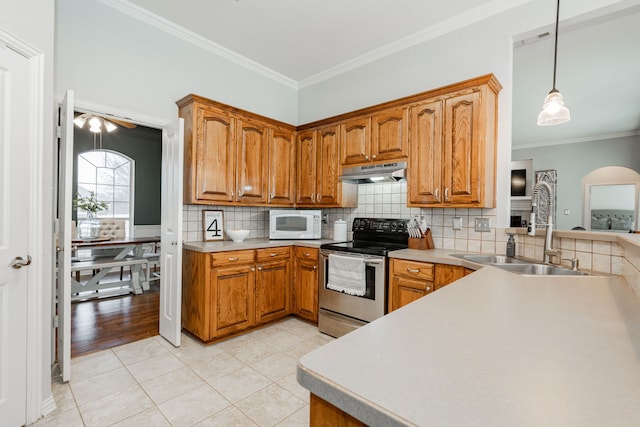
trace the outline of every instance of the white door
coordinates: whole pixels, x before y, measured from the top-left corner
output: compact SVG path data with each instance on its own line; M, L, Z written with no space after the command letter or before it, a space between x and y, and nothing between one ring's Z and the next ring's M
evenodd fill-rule
M57 277L57 305L58 315L57 344L58 351L57 358L62 380L66 382L70 379L71 323L71 294L71 235L73 160L73 133L74 95L73 91L67 91L60 108L60 123L61 131L59 141L59 156L58 177L59 181L58 196L58 244L61 250L58 252L57 261L58 272Z
M184 120L179 118L163 128L162 157L162 176L161 189L162 193L161 220L161 267L162 283L160 293L160 334L175 346L180 346L181 330L181 310L182 224L183 176L183 136Z
M30 263L28 242L29 232L27 219L30 182L28 149L30 133L34 126L30 126L31 109L29 103L30 79L30 64L27 58L0 44L0 268L0 420L0 424L12 427L22 425L26 422L27 348L27 291L29 268L21 266Z

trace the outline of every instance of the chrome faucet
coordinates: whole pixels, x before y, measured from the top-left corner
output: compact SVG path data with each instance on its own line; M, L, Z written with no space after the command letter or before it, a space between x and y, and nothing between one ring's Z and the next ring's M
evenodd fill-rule
M547 192L548 196L547 207L547 221L545 237L543 262L547 263L551 263L551 256L561 256L561 250L552 248L553 230L553 191L550 185L544 181L540 181L535 184L532 200L530 223L528 230L528 234L535 237L536 231L536 210L539 199L539 194L540 188L544 188Z

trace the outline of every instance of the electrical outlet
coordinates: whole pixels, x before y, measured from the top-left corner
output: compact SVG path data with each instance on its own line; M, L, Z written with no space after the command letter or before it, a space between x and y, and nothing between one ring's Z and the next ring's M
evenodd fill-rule
M328 214L323 214L322 217L322 223L324 224L328 224Z
M475 231L478 232L490 232L490 219L488 218L475 218Z
M453 217L452 220L452 229L455 230L461 230L462 228L462 217Z

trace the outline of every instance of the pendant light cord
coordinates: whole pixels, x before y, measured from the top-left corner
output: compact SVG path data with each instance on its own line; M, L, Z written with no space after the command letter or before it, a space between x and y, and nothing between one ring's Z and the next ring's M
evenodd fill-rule
M554 54L554 58L553 79L552 92L557 91L556 86L556 78L557 56L558 36L559 18L559 14L560 0L558 0L557 3L556 24L555 25L555 35Z

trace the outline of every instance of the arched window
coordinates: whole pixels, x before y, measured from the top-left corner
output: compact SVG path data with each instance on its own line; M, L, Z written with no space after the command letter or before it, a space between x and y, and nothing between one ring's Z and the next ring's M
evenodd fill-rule
M98 200L105 202L108 206L107 210L96 213L98 218L112 218L125 220L125 227L127 236L132 236L134 181L134 160L118 152L100 149L79 153L77 159L77 191L80 196L85 196L94 191ZM78 220L86 218L86 212L78 210L77 215Z

